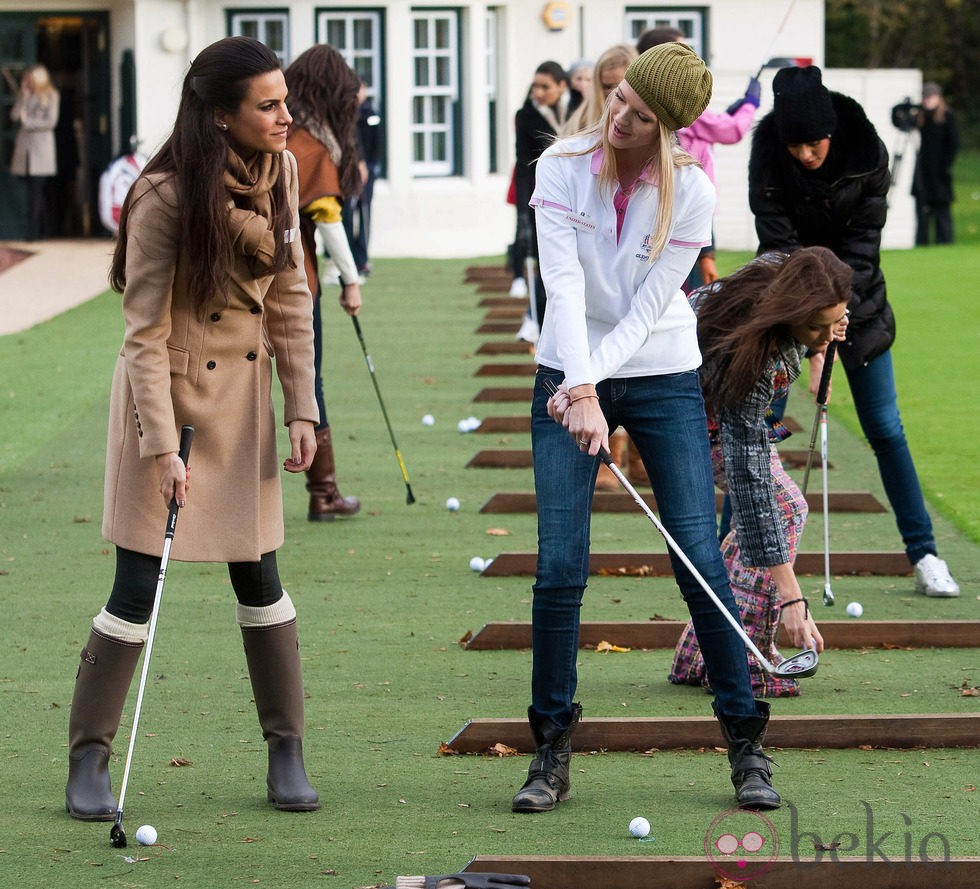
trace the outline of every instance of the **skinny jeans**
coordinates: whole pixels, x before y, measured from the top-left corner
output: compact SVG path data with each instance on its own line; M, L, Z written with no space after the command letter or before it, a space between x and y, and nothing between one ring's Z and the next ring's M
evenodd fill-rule
M893 511L908 559L913 565L927 554L937 555L937 549L932 524L900 417L891 351L887 350L863 367L845 370L858 418L863 432L875 455L885 492ZM785 409L785 400L773 403L773 411L781 418Z
M538 518L538 557L532 609L532 708L561 727L569 725L576 691L580 611L589 573L591 505L599 459L581 452L567 430L548 416L545 380L561 384L563 372L542 366L536 375L532 408L532 447ZM676 374L605 380L597 385L600 404L611 431L623 425L635 444L650 477L663 525L735 619L739 617L719 548L715 520L714 488L705 412L698 375L695 371ZM689 611L702 650L717 714L734 719L757 717L744 642L672 550L668 550L675 578Z

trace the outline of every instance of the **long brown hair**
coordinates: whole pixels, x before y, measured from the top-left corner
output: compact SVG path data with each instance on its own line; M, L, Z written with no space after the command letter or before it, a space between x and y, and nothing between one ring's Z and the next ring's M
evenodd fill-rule
M224 181L229 145L228 139L215 124L214 111L236 112L247 94L251 78L282 68L277 56L261 42L248 37L228 37L209 45L193 60L184 80L179 107L172 134L145 166L140 177L161 173L172 175L176 185L181 219L179 253L187 259L188 271L187 279L190 302L201 312L213 296L226 290L233 260L233 240L227 209L228 195ZM127 223L133 189L124 202L120 216L119 235L110 270L110 285L121 293L126 284ZM287 231L293 223L282 169L272 193L273 211L270 227L275 232ZM294 266L290 245L277 237L275 259L267 275Z
M294 125L316 129L326 125L336 141L340 152L340 158L336 161L341 191L345 198L361 194L362 183L358 167L359 154L356 142L356 127L359 116L359 78L336 49L326 44L318 44L307 49L288 66L284 73L288 90L287 106L294 119Z
M700 298L697 332L704 360L701 371L702 386L709 415L714 416L745 398L759 379L780 341L789 336L788 327L806 324L815 313L850 299L852 270L826 247L801 248L791 254L770 253L762 255L730 275L705 288L695 299Z

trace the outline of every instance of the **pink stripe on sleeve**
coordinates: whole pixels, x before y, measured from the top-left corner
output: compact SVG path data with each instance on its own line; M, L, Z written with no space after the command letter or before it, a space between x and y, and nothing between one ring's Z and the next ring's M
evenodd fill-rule
M532 198L529 202L530 206L540 207L548 209L553 209L565 212L571 212L571 208L561 205L557 203L540 198Z

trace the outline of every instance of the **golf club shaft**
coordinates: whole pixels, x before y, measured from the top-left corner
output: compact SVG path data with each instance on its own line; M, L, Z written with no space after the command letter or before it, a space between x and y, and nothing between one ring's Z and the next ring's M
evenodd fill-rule
M350 315L370 375L377 398L397 460L398 464L406 486L407 496L406 501L409 505L415 502L405 464L394 434L377 381L373 363L366 347L359 321L356 315Z
M143 662L126 761L119 795L115 825L121 825L125 798L132 762L145 688L148 675L157 622L162 599L170 552L180 508L175 497L171 499L158 578L143 656ZM189 424L182 427L179 448L179 455L186 468L195 428Z
M817 436L822 415L825 419L825 411L837 346L837 340L831 340L824 353L824 362L819 383L816 399L817 405L809 445L806 465L803 480L801 486L801 492L805 498L814 457Z
M762 653L749 636L741 624L731 613L683 551L623 473L604 448L600 448L599 457L613 473L624 488L641 508L676 555L682 562L704 591L718 608L767 672L771 673L775 672L775 667Z
M791 0L778 29L771 40L763 61L755 77L758 80L769 61L776 42L784 29L789 17L795 5L796 0Z
M825 584L823 596L823 603L828 606L834 604L834 597L831 587L830 562L829 517L829 482L827 470L828 464L827 411L824 404L821 409L821 449L823 496L824 555L825 579Z

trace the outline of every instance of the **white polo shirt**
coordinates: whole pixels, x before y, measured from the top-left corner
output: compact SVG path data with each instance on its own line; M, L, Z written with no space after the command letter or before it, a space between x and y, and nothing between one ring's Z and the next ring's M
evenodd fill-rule
M613 194L600 194L597 178L603 149L582 156L558 156L559 152L578 151L592 144L594 135L563 140L548 148L537 163L535 189L529 204L535 209L540 268L547 293L547 309L536 352L537 362L564 371L568 387L610 378L671 374L696 369L702 361L696 338L696 318L680 288L694 264L701 248L710 244L715 190L702 170L694 165L675 169L674 212L667 245L654 262L648 261L660 189L645 174L628 200L617 243L617 213Z

